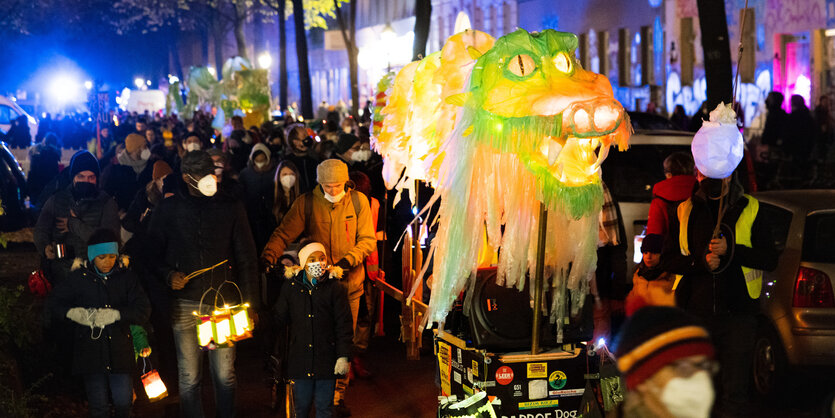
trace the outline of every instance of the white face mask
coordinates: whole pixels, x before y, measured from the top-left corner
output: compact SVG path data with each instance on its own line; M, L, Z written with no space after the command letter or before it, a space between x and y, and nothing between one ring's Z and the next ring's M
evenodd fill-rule
M331 203L335 203L339 202L345 195L347 193L343 190L341 193L335 196L330 195L326 191L324 194L325 199L331 202Z
M351 158L354 161L359 162L363 162L368 160L371 156L371 151L369 150L360 150L352 153Z
M707 371L701 370L686 378L680 377L672 378L664 387L661 394L660 399L662 403L673 416L679 418L705 418L710 416L710 411L712 407L715 397L711 376Z
M280 181L281 183L284 188L289 189L295 185L296 181L296 176L294 175L286 175L282 177L281 176Z
M193 143L188 143L186 146L186 150L189 152L200 150L201 148L200 144L192 142Z
M217 183L215 179L212 175L207 175L203 177L198 181L192 176L188 175L192 180L197 182L197 188L199 192L205 196L210 197L217 193Z
M315 280L323 276L325 271L325 267L323 262L310 262L305 265L305 269L309 278L315 284Z
M267 163L265 162L256 162L253 164L257 167L255 168L262 169Z
M150 158L151 154L150 150L146 148L140 153L140 159L143 160L147 160Z

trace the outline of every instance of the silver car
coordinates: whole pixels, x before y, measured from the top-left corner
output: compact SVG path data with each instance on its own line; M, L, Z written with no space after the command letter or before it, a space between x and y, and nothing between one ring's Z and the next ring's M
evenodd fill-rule
M765 274L754 360L754 386L760 394L770 396L782 394L790 383L788 372L793 368L831 366L835 365L835 295L832 290L835 272L835 190L784 190L758 193L756 197L760 200L760 214L771 227L776 246L781 252L776 270Z

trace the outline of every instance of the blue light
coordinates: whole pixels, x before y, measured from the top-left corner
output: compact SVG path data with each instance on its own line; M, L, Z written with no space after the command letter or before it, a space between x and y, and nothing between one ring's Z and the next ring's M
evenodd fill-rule
M606 343L604 338L600 338L597 343L597 345L598 347L605 346L605 342Z

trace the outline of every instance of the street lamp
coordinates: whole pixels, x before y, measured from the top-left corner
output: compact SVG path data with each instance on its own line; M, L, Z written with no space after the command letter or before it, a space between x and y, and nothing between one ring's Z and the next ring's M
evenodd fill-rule
M145 84L145 80L142 78L141 77L137 77L136 79L135 77L134 83L137 89L141 89Z
M93 82L89 80L88 80L84 82L84 86L87 90L91 90L93 86Z
M258 60L259 66L263 69L267 69L271 66L272 62L272 58L270 54L268 52L264 52L258 56Z
M391 51L393 47L394 41L397 35L390 23L387 23L383 29L380 35L381 41L387 57L387 73L391 71Z

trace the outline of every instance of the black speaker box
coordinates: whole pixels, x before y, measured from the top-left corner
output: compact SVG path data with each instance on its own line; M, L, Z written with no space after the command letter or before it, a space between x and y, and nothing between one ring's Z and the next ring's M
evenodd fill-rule
M472 340L476 348L494 351L513 351L530 349L532 330L533 313L529 289L530 279L526 280L526 288L519 292L515 287L507 288L496 284L496 268L478 269L471 297L467 301L463 309L467 316ZM570 321L564 328L564 343L576 343L592 340L593 324L592 300L588 298L579 318ZM556 326L550 323L546 316L540 316L540 345L545 348L556 346ZM543 300L550 301L550 295L546 294Z

